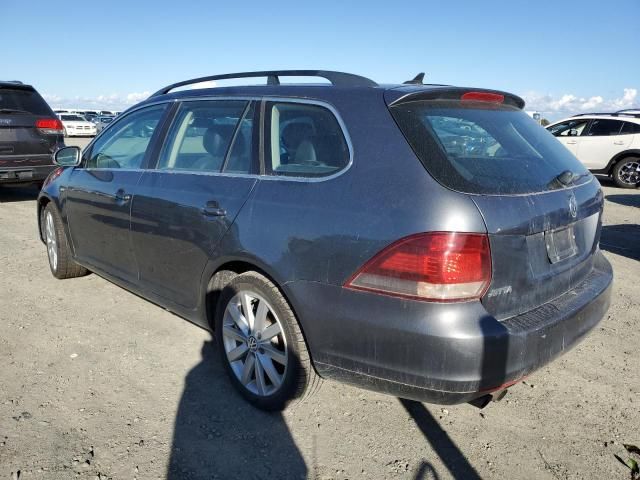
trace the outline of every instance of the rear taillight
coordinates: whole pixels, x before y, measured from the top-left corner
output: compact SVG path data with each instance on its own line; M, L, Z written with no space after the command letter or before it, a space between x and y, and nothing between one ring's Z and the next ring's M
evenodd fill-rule
M40 133L48 135L62 135L64 132L64 128L62 122L58 119L37 119L35 126L39 131Z
M349 288L428 301L441 302L461 301L480 298L486 292L491 280L491 256L488 235L450 232L434 232L413 235L400 240L387 247L366 263L344 286Z
M462 101L478 101L483 102L498 103L502 104L505 100L505 96L501 94L492 93L488 92L482 92L470 91L472 92L467 92L462 95L461 98Z

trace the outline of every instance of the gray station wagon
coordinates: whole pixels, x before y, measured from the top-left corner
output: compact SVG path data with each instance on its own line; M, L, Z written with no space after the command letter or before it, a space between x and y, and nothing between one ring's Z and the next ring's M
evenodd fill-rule
M40 236L46 244L51 272L58 278L78 277L91 271L213 332L232 383L249 402L262 409L278 409L314 390L323 377L402 397L443 404L470 402L480 405L576 344L601 320L609 305L613 270L599 249L603 196L598 182L555 138L523 113L524 100L512 94L492 90L422 84L421 75L404 84L382 86L364 77L338 72L305 70L256 72L210 76L170 85L114 119L82 153L74 146L56 151L57 168L48 178L37 201ZM182 88L202 81L264 77L267 84L187 90ZM321 77L325 84L280 84L282 77Z

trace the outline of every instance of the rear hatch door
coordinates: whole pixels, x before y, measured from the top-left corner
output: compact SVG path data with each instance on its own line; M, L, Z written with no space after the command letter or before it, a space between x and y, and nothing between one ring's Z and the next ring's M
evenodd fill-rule
M485 221L492 254L492 282L482 301L487 311L499 319L505 319L540 306L569 291L586 278L592 270L599 237L603 199L599 183L569 151L521 110L524 102L517 97L502 92L453 88L419 90L398 97L397 91L387 99L395 120L421 161L433 177L447 188L471 196Z
M55 115L41 96L30 86L15 84L0 83L0 167L14 167L42 165L51 164L51 155L57 148L63 144L63 137L59 135L44 134L35 127L38 119L56 119Z

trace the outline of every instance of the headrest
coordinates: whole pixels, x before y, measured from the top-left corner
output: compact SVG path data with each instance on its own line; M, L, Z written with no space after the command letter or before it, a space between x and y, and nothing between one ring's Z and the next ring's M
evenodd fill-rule
M285 148L293 149L297 148L303 140L313 134L313 128L307 123L291 123L283 129L281 135Z
M225 155L228 146L231 140L234 130L234 125L215 125L208 128L203 137L203 146L209 154L215 157L220 157Z

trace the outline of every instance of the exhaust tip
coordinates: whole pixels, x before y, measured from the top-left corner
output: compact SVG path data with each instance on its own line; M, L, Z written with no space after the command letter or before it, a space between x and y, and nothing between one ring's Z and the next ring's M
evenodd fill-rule
M492 402L497 402L502 400L506 395L509 389L504 389L481 396L468 402L471 405L480 409L483 409L487 406Z

